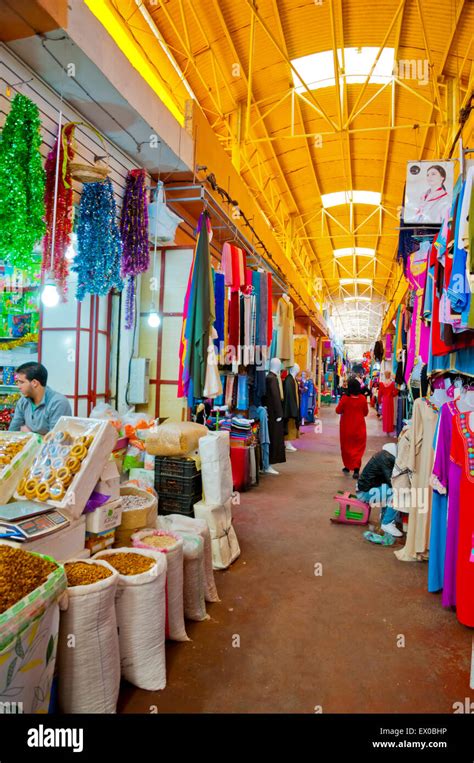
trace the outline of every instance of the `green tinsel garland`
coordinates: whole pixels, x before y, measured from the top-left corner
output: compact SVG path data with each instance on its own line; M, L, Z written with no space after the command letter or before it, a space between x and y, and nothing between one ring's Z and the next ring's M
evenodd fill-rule
M43 168L40 150L41 143L39 109L31 100L22 94L17 94L14 99L0 136L0 259L16 267L28 270L32 268L35 258L33 251L35 243L41 239L45 231L44 214L45 172Z

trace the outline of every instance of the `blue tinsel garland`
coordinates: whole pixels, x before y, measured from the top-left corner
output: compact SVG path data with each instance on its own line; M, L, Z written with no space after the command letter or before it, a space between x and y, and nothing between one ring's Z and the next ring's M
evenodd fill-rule
M108 177L104 182L85 183L81 196L77 232L78 250L72 268L78 275L76 299L81 302L87 293L102 296L108 294L112 288L123 289L123 282L120 275L122 244L116 217L116 205L111 181Z

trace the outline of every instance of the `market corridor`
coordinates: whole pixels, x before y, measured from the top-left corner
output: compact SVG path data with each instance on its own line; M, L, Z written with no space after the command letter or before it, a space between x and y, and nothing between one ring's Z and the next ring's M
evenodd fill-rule
M145 692L124 683L118 706L118 712L246 713L250 712L305 713L365 713L453 713L453 702L462 701L468 692L471 636L451 612L441 609L439 597L426 592L427 565L397 562L392 549L372 546L362 539L362 528L330 524L334 504L332 498L337 489L354 489L354 481L341 473L337 418L333 408L322 408L322 433L315 434L314 426L307 426L297 444L300 452L288 455L287 464L278 467L286 478L266 476L258 488L242 495L241 506L234 506L234 522L243 554L227 571L215 574L221 603L207 605L211 620L204 623L186 623L191 643L167 643L168 688L161 692ZM368 446L363 463L385 442L373 410L368 419Z

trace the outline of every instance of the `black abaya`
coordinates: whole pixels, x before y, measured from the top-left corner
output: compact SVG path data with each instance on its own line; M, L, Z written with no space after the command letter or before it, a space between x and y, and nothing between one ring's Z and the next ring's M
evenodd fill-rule
M283 409L278 378L273 372L269 372L266 377L266 393L263 401L267 408L268 414L268 423L270 443L270 464L281 463L286 461L284 437ZM280 421L276 420L280 417Z

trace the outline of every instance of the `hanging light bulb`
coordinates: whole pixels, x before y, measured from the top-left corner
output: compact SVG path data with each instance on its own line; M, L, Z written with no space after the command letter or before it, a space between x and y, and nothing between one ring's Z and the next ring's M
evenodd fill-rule
M159 315L156 311L151 311L148 316L148 325L153 328L157 328L160 326L161 320L160 316Z
M45 307L55 307L59 302L60 297L55 283L51 281L47 281L44 286L41 296L41 301Z

